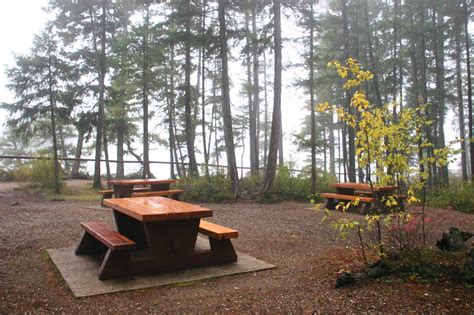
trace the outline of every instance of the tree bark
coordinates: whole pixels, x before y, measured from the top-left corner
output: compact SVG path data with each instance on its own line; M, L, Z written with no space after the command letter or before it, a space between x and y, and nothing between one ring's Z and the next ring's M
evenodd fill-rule
M186 7L187 17L185 21L185 25L186 39L184 43L185 47L185 94L184 98L185 106L185 119L186 143L189 162L189 176L198 176L198 171L195 153L195 148L194 144L195 138L195 123L193 117L191 93L191 28L191 0L186 0Z
M348 146L348 154L347 158L348 162L348 176L350 182L356 182L356 175L355 152L355 129L347 124ZM347 11L347 0L342 0L342 12L343 26L344 48L344 58L347 60L350 56L349 37L349 33ZM346 98L346 109L349 113L353 114L354 110L350 107L350 92L346 90L345 94Z
M470 10L468 8L467 1L465 0L463 1L464 15L464 33L465 39L466 61L467 75L467 79L468 103L468 124L469 132L468 130L469 142L470 161L471 175L471 180L474 181L474 154L473 127L473 115L472 92L471 72L470 51L470 41L468 25L469 25Z
M103 148L105 161L106 169L106 178L109 179L111 178L110 164L108 150L108 146L107 133L104 127L103 134Z
M149 46L148 42L149 22L150 18L149 13L149 8L150 4L147 0L145 3L145 14L143 35L142 42L142 95L143 117L143 167L142 178L152 178L153 176L150 171L149 156L149 131L148 127L149 119Z
M368 1L364 0L364 7L367 37L367 43L369 54L371 69L374 75L373 79L376 96L377 105L381 108L383 104L380 91L378 79L379 74L372 43L372 35L370 25L370 20L368 8Z
M466 151L465 121L464 112L465 108L463 102L462 83L461 60L461 37L462 32L461 19L462 14L462 13L455 17L456 21L455 22L456 29L455 36L456 54L455 59L456 67L456 78L457 96L458 108L459 130L460 143L461 155L461 163L462 177L463 181L467 181L468 179Z
M234 195L237 196L239 191L238 174L236 162L235 149L233 131L230 98L230 88L228 72L228 53L227 40L226 17L225 17L228 0L218 0L218 14L220 30L219 31L220 55L222 62L222 92L223 100L222 105L224 128L224 136L225 142L229 176L231 183L231 189Z
M273 186L277 165L277 156L279 145L279 141L281 137L281 94L282 72L282 51L281 28L281 4L280 0L273 0L274 27L274 99L271 131L269 148L266 174L264 184L262 191L264 193L268 193Z
M259 76L258 43L257 25L256 21L257 9L257 1L253 1L252 6L252 16L251 20L252 28L251 37L252 51L253 79L252 90L253 94L249 125L250 135L250 147L251 171L252 175L259 175L259 146L258 129L259 105L260 101L259 96Z
M48 68L49 95L50 106L51 124L51 129L53 144L53 157L54 191L56 194L60 194L59 171L59 167L58 154L56 128L56 116L55 118L56 104L55 97L53 91L53 76L51 66L51 52L48 47L48 55L49 59Z
M101 174L100 170L103 132L104 116L104 110L105 86L106 64L106 22L107 0L102 0L101 7L102 12L100 18L100 52L95 49L97 61L98 71L99 94L97 123L96 130L95 162L93 187L97 189L101 187ZM94 41L96 44L96 39L94 35Z
M68 158L67 157L67 152L66 147L64 134L63 129L61 124L60 123L57 127L57 129L59 137L61 151L62 157ZM64 162L63 160L64 166L64 168L66 172L69 172L69 162L65 160Z
M202 77L201 82L202 80L201 93L201 116L202 132L203 150L205 171L205 175L209 177L209 152L207 148L206 129L206 107L205 84L206 74L205 72L206 68L206 64L205 45L203 44L201 48L202 60L202 66L201 64L202 72ZM202 36L206 35L205 34L206 22L206 12L207 0L203 0L202 7L202 17L201 15L202 23Z
M264 139L263 160L264 167L266 170L267 165L268 149L268 123L269 125L268 118L268 92L267 88L268 84L267 79L267 66L266 53L264 53L263 56L264 66L263 64L264 86Z
M117 143L116 147L117 153L116 176L114 176L118 179L122 179L124 176L124 164L123 160L124 160L124 129L122 123L117 129Z
M77 159L80 159L82 155L83 144L84 140L84 131L82 128L78 128L78 133L76 146L75 151L75 156L74 156L76 160L73 163L72 169L71 171L71 175L73 178L78 177L79 173L80 165L80 161Z
M247 80L245 88L247 96L248 105L249 137L249 144L250 150L249 154L250 164L250 170L252 175L257 175L257 171L258 172L255 158L257 154L256 150L256 123L254 115L254 106L253 97L254 95L252 85L252 70L251 53L250 49L246 49L245 55ZM250 22L250 16L249 18L248 7L245 10L245 22L246 42L247 48L252 47L253 41L253 34L250 34L250 30L249 26Z
M311 193L314 194L316 193L316 135L316 120L314 106L315 106L314 85L315 84L314 79L314 6L312 1L310 4L310 39L309 62L309 78L310 98L309 107L311 118Z
M170 154L170 175L172 179L176 178L174 170L174 166L175 156L177 163L176 146L175 135L173 126L174 116L174 70L175 72L174 65L174 46L172 43L170 46L170 80L169 85L167 84L168 89L167 93L168 105L168 133L170 149L169 156ZM179 173L179 163L178 166L178 175Z
M446 97L444 79L445 74L444 63L444 33L443 29L444 17L441 10L439 10L436 4L436 0L432 0L432 7L433 39L435 63L436 79L437 102L436 106L438 110L437 129L438 135L435 147L445 149L444 123L445 119L445 101ZM439 165L439 176L440 174L442 184L446 185L449 183L448 170L448 165Z

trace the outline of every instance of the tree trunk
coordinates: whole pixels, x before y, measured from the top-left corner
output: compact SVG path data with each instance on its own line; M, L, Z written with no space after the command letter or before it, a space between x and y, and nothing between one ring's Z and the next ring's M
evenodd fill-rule
M259 110L259 73L258 50L256 15L257 15L257 3L255 0L252 4L252 31L251 37L253 72L253 84L251 85L252 99L251 109L249 117L250 157L251 171L252 175L259 175L259 142L257 129Z
M105 86L106 64L106 14L107 0L102 0L102 13L100 19L100 52L95 48L98 70L99 97L98 104L97 129L96 134L95 157L94 178L93 187L97 189L101 187L100 161L102 148L103 129L104 119L104 110ZM94 35L94 42L96 47L96 39Z
M75 160L72 167L71 173L71 177L74 178L78 177L79 173L80 165L80 161L77 159L80 159L82 155L83 144L84 140L84 131L82 128L78 128L78 133L77 142L75 150Z
M456 67L456 77L457 95L458 109L459 127L459 131L461 155L461 163L462 177L463 181L467 181L468 177L466 155L466 147L465 124L464 109L463 99L462 88L461 55L461 36L462 32L461 21L461 15L455 17L456 21L455 23L456 29L455 36L456 54L455 59Z
M336 176L335 157L335 148L334 129L333 114L331 111L329 118L330 120L328 128L328 132L329 152L329 166L330 174L334 176Z
M392 74L393 78L393 102L397 102L397 87L398 83L397 78L397 73L398 63L397 65L398 57L398 46L397 48L398 42L398 14L399 0L394 0L394 9L393 32L393 61L394 59L393 66ZM393 107L393 116L396 117L397 113L397 107L395 104Z
M143 169L142 178L152 178L153 176L150 171L149 156L149 132L148 128L149 118L149 76L148 78L149 70L149 49L148 40L149 22L150 18L149 13L149 3L147 0L145 10L144 32L142 40L142 95L143 117Z
M122 125L117 128L117 146L116 144L117 155L116 174L115 178L120 179L124 178L124 161L123 163L124 157L124 130L123 125Z
M437 129L438 133L437 142L435 143L435 147L443 149L445 146L444 126L445 116L445 98L446 100L444 78L445 74L444 63L444 32L443 30L444 16L441 11L436 7L436 0L432 0L432 7L433 39L436 75L437 106L438 112ZM448 165L439 165L439 173L442 185L446 185L449 183L448 170Z
M170 177L174 179L176 176L174 170L174 166L175 156L177 161L175 135L173 126L174 116L174 88L175 90L174 83L174 46L172 43L170 46L170 79L169 86L167 83L166 85L168 89L167 93L168 107L168 133L169 143L170 149L169 147L170 163ZM177 164L178 168L178 175L179 173L179 164Z
M471 176L471 180L474 181L474 154L473 127L473 115L472 92L471 72L470 51L470 41L468 25L469 25L470 10L468 8L467 1L465 0L463 1L464 15L464 34L465 38L466 60L467 75L467 79L468 105L468 129L469 142L470 162Z
M314 6L312 1L310 4L310 40L309 63L309 78L310 98L309 107L311 118L311 195L316 193L316 134L316 123L315 112L314 105L315 107L314 84L314 45Z
M58 135L59 135L60 145L62 157L67 158L67 153L64 134L61 124L60 123L57 127ZM64 160L64 168L66 172L69 172L69 162L66 160Z
M355 153L355 130L352 126L346 125L347 130L348 142L348 154L347 158L348 162L348 176L350 182L356 182L356 176ZM346 60L350 57L349 37L349 33L347 11L347 0L342 0L342 12L343 26L344 48L344 57ZM352 114L355 112L350 105L350 91L345 91L346 102L345 107L348 112Z
M51 122L51 129L53 144L53 161L54 183L54 191L57 195L60 193L59 170L58 152L56 129L55 112L56 104L54 95L53 90L53 76L51 68L51 60L50 51L48 51L49 58L48 69L49 93L50 108Z
M209 177L209 152L207 148L206 129L206 107L205 88L205 84L206 72L205 74L206 66L205 45L202 45L201 49L202 59L202 66L201 64L202 72L202 77L201 82L202 80L201 93L201 116L202 132L203 150L205 171L205 175ZM202 7L202 17L201 15L202 23L202 36L206 35L205 34L206 20L206 12L207 0L203 0Z
M249 138L250 154L249 152L251 174L256 176L258 171L257 168L256 161L255 157L257 153L255 150L256 148L256 123L254 115L254 109L252 85L252 74L251 53L250 49L246 49L245 57L247 80L245 88L248 104ZM250 19L247 8L245 11L245 21L246 43L247 47L251 47L253 43L253 36L251 39L250 29L249 27Z
M235 196L237 196L239 187L238 184L238 174L236 162L234 140L232 123L232 119L230 99L230 88L228 72L228 53L227 40L226 17L225 17L228 0L218 0L218 14L220 30L219 31L220 55L222 62L222 94L223 98L222 103L222 107L224 127L224 135L229 175L231 183L231 189Z
M268 85L267 78L267 66L266 53L264 53L263 55L264 63L263 68L264 74L263 72L264 78L264 143L263 158L264 168L266 169L267 165L268 149L268 123L269 125L268 118L268 94L267 89Z
M106 169L106 178L109 179L111 178L110 164L108 150L108 146L107 133L104 127L103 134L103 148L105 161Z
M412 103L419 106L421 96L419 91L418 74L418 65L416 44L417 34L414 23L414 15L415 9L414 0L410 2L409 12L410 16L410 43L411 47L410 47L412 71L412 83L413 81L412 92L413 96L412 99ZM425 170L423 160L423 149L421 145L423 141L422 140L422 132L421 136L418 142L418 152L419 169L420 175L419 177L420 181L424 181L422 174L426 171ZM422 113L418 112L421 118Z
M421 75L422 103L427 105L428 101L427 74L426 48L425 31L425 23L424 0L420 0L419 6L420 8L420 35L420 48L419 52L421 59ZM428 185L432 186L433 182L432 169L431 164L428 164L428 172L429 176L428 181ZM429 128L425 127L424 132L426 135L426 139L431 143L433 142L431 133L429 132ZM428 158L432 157L432 152L431 148L428 148L425 153ZM429 110L425 115L429 118Z
M189 172L190 176L198 176L198 171L196 159L195 154L195 148L194 144L195 138L195 123L193 120L193 116L191 94L191 35L191 31L190 27L191 23L190 18L191 20L191 0L186 0L186 12L189 14L185 21L185 27L186 39L184 43L185 47L185 94L184 98L185 106L185 122L186 140L187 150L189 162Z
M379 74L377 64L375 58L374 51L372 43L372 35L370 25L370 20L368 8L368 1L364 0L364 8L365 14L367 43L369 54L371 69L374 75L373 79L376 96L377 105L381 108L383 104L380 91L378 79Z
M264 185L262 191L267 194L273 186L274 180L276 173L278 148L282 132L281 127L281 95L282 73L282 51L281 28L281 5L280 0L273 0L274 27L274 98L272 122L267 167Z

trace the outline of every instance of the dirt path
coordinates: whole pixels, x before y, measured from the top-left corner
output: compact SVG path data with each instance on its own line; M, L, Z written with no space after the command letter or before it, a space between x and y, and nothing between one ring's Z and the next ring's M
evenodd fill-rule
M205 204L214 210L213 221L239 230L240 236L235 242L236 249L278 266L273 270L192 283L182 286L169 286L77 299L72 294L46 254L44 249L71 246L78 241L80 234L79 221L101 220L113 225L110 210L93 210L86 207L97 206L96 202L62 202L46 201L38 194L26 194L11 184L0 184L0 313L50 312L73 313L135 313L140 312L165 313L242 313L266 312L273 313L310 313L315 311L324 313L374 311L391 312L434 312L471 313L474 309L474 291L457 284L446 283L414 284L395 277L387 277L346 288L335 290L334 285L336 274L348 264L360 264L350 258L351 249L347 247L355 240L348 240L344 243L337 241L335 232L321 221L321 215L309 209L309 204L291 202L273 205L263 205L252 203L220 204ZM474 216L456 212L456 219L461 219L461 226L474 228ZM443 221L436 228L437 232L450 226L450 221ZM447 213L443 210L432 210L433 214L441 216Z

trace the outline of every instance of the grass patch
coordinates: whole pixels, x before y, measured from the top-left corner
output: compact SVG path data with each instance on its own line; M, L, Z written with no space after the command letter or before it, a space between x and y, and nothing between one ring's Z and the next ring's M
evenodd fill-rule
M72 189L71 187L65 187L60 194L57 194L50 192L43 193L46 200L53 200L76 201L95 201L100 202L101 198L102 198L100 194L98 194L96 190L92 189L88 184L85 184L80 186L76 186Z

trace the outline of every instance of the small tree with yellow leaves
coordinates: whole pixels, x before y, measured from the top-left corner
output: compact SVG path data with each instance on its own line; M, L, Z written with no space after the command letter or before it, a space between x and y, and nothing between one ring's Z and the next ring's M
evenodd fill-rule
M335 69L340 77L344 80L343 89L351 93L350 106L353 110L325 102L317 106L318 112L332 111L336 114L339 120L356 129L356 154L360 168L364 168L372 191L378 186L395 185L402 187L406 190L408 204L424 203L424 196L421 201L418 196L423 195L428 174L422 170L430 164L446 165L453 151L450 147L434 150L434 157L424 158L419 156L420 149L433 146L422 137L423 131L433 124L422 115L426 110L428 103L402 110L395 116L392 111L396 103L387 104L381 107L375 106L370 103L363 88L363 83L369 81L374 77L372 73L361 68L355 59L349 58L345 64L335 61L329 62L328 66ZM338 230L340 237L345 238L350 231L355 231L359 239L364 260L367 265L367 258L366 251L367 247L376 250L379 255L384 255L382 228L394 222L401 225L409 223L413 218L411 212L405 212L400 198L395 195L387 195L382 198L378 198L375 205L363 220L357 220L345 218L335 218L328 209L320 209L325 212L323 220L329 220L334 228ZM370 244L364 240L364 233L376 227L377 242ZM341 203L336 208L345 212L351 207L358 206L361 200L356 199L346 204ZM423 243L425 245L425 214L423 205L421 212Z

